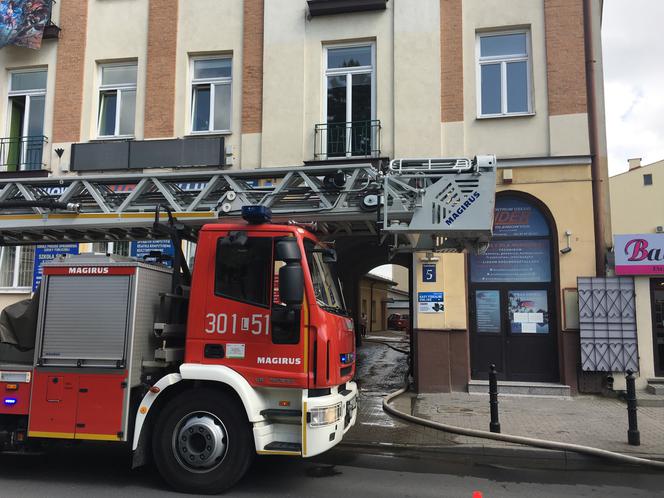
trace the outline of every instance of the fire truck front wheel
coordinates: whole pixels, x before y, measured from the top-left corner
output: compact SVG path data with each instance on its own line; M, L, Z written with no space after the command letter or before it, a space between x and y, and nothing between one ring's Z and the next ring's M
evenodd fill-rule
M164 480L177 490L182 492L211 494L219 493L232 487L245 474L255 453L252 432L244 410L237 400L229 394L211 389L197 389L183 393L172 400L161 412L153 433L152 447L154 460L159 471Z

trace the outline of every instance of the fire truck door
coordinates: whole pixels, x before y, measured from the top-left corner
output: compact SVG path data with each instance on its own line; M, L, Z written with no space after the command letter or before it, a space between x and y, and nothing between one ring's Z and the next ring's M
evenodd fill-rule
M57 373L45 372L37 370L34 375L29 422L29 436L34 437L50 437L70 439L74 437L76 420L76 413L78 390L78 375L71 373Z
M78 406L76 416L76 439L113 440L121 440L125 438L123 433L124 403L126 388L126 372L116 374L85 374L80 376L78 394Z

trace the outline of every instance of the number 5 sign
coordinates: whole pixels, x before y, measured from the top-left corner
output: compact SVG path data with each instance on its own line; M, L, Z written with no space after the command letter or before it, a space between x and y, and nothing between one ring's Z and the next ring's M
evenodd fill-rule
M422 267L422 282L436 282L436 264L424 264Z

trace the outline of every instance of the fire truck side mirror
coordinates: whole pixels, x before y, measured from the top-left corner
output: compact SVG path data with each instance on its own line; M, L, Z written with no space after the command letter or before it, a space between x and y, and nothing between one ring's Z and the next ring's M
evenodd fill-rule
M279 269L279 294L281 301L290 307L301 307L304 295L304 277L302 265L299 261L295 262L291 261Z
M296 238L288 237L279 240L276 242L275 253L275 259L281 261L288 263L291 262L301 262L301 253Z

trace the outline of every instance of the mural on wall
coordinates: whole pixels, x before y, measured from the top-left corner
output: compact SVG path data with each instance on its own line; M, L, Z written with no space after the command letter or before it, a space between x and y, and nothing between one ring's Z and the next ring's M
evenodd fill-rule
M14 45L34 49L40 48L44 29L50 17L52 0L0 0L0 48L9 45Z

